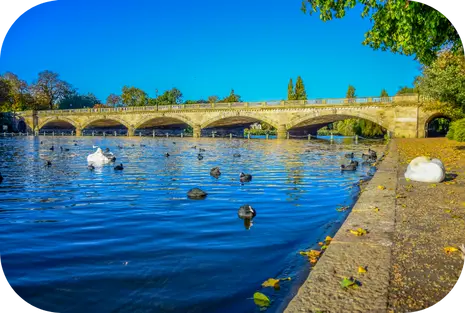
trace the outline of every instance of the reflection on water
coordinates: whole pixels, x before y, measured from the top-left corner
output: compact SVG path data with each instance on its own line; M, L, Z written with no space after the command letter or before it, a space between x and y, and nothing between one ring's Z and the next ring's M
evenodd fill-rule
M257 289L268 295L274 302L267 312L280 312L306 276L307 261L297 254L299 250L314 247L327 235L333 235L347 214L335 211L336 206L353 205L358 192L357 183L370 169L361 166L356 172L340 172L339 167L347 151L355 151L359 157L366 144L353 145L350 138L331 144L325 141L206 139L93 138L0 138L0 171L5 178L0 187L0 234L2 265L8 280L17 293L30 303L42 309L62 312L259 312L250 298ZM114 171L112 166L87 170L86 156L94 151L93 145L110 148L124 167L124 171ZM258 214L249 225L237 217L237 210L244 204L251 204ZM292 276L293 280L281 284L281 290L259 288L267 278ZM187 199L186 192L196 186L209 193L206 199L198 201ZM239 172L253 174L251 183L240 184ZM210 177L210 169L219 165L222 175L218 178ZM197 159L198 149L191 149L194 145L205 149L203 161ZM52 167L44 167L44 159L52 160ZM60 146L71 150L61 153ZM241 157L233 157L233 153L240 153ZM55 151L48 150L54 144Z

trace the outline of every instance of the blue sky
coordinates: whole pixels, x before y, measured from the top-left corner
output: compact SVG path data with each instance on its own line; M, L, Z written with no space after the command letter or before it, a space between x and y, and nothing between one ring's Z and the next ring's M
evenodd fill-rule
M300 10L301 0L248 0L220 1L216 0L178 1L139 0L121 1L60 0L37 6L21 16L11 28L5 39L0 60L0 73L11 71L31 83L39 72L46 69L57 72L82 93L93 92L103 102L110 92L119 94L124 85L135 85L155 97L155 92L177 87L184 93L184 100L206 98L211 95L226 96L232 88L246 101L286 99L288 79L302 75L309 98L344 97L349 84L355 85L357 96L379 95L382 88L386 88L393 95L401 85L411 85L414 77L419 74L419 64L410 57L374 50L361 44L365 33L370 27L370 20L361 18L359 9L352 10L344 19L324 23L316 16L304 15Z

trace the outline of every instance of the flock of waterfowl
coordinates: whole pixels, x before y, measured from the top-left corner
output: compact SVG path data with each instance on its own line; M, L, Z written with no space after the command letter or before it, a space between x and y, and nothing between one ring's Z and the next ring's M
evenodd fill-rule
M106 164L115 163L117 157L107 148L104 150L97 146L92 146L97 151L87 156L88 166L88 170L94 170L96 166L100 166ZM238 211L238 216L244 220L245 229L249 229L251 225L251 221L256 215L256 211L249 205L247 204L240 207ZM348 165L342 164L340 167L341 171L355 171L359 165L358 161L354 160L354 152L345 154L346 158L350 159L350 163ZM198 188L193 188L187 192L187 198L199 200L204 199L209 195L204 191ZM369 148L368 150L368 154L362 153L363 164L371 164L377 161L377 153ZM250 182L252 179L252 175L240 172L239 181L242 183ZM221 172L219 167L215 167L210 170L210 175L215 178L219 178ZM204 157L201 152L205 152L206 150L202 148L198 148L199 152L197 156L198 160L202 160ZM114 166L114 171L120 171L124 170L124 165L122 163ZM51 160L46 160L45 166L48 167L52 166ZM70 150L71 149L60 147L61 152ZM238 153L234 153L233 157L237 158L242 156ZM50 151L54 151L55 147L52 145L49 149ZM171 155L167 152L163 155L168 158ZM4 180L0 172L0 183ZM120 145L118 145L119 150L124 148ZM74 145L77 146L77 141L74 140ZM197 146L193 146L192 149L197 149ZM141 148L146 145L140 144ZM133 148L136 145L132 144ZM40 143L43 144L42 140Z

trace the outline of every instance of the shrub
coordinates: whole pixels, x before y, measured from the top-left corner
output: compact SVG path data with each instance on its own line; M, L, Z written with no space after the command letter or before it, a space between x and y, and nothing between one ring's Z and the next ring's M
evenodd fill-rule
M447 134L447 138L451 140L455 140L461 142L465 142L465 118L464 118L451 123L449 130Z

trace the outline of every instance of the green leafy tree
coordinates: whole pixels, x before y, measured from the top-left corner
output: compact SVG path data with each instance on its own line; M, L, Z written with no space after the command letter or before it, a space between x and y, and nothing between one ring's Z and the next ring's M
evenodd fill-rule
M449 45L454 53L460 50L462 43L456 30L447 18L433 8L421 3L410 1L362 0L302 0L302 12L311 14L318 13L321 20L328 21L337 18L343 18L348 10L354 8L359 2L363 7L362 18L370 18L373 27L366 33L363 44L377 50L389 51L406 55L414 55L422 64L430 65L436 58L438 53L444 46Z
M463 55L455 54L447 50L440 53L439 58L429 66L423 66L422 75L417 79L416 83L421 95L440 102L450 107L459 109L465 112L465 59Z
M134 87L132 87L124 86L122 89L122 93L121 98L124 105L129 106L146 106L148 102L148 95L142 90L138 88Z
M89 93L85 95L78 94L77 90L72 90L60 101L59 106L60 109L72 109L87 108L91 108L95 106L96 104L100 104L101 103L99 99L93 94Z
M293 83L292 78L290 78L288 86L288 100L296 100L295 92L294 91L294 87Z
M236 94L235 93L233 89L232 89L229 96L226 97L219 101L219 102L224 103L228 103L241 102L241 96Z
M307 96L304 84L302 78L299 76L298 75L296 82L294 96L295 94L295 100L307 100Z
M180 90L176 88L172 88L171 90L167 90L162 94L157 97L153 102L158 105L166 105L181 104L182 102L182 98L183 96Z
M348 99L349 103L351 103L355 102L356 94L355 95L356 88L353 86L351 85L350 84L346 93L346 98Z
M7 105L9 107L8 111L20 111L30 109L36 109L35 100L31 94L29 88L28 84L23 80L19 79L18 75L8 72L0 77L7 86L8 92L8 101L3 104L6 108Z
M397 95L401 95L412 94L416 92L415 88L414 87L402 86L404 87L399 87L399 89L397 93L395 94Z
M381 93L380 97L383 98L389 97L388 93L384 88L381 92Z
M64 81L59 78L59 74L46 70L38 74L38 78L36 81L31 87L34 97L40 104L45 105L51 110L57 107L58 103L66 96L72 91L71 85L65 81Z
M122 100L120 96L112 93L106 99L106 105L110 107L116 107L121 106L122 102Z

